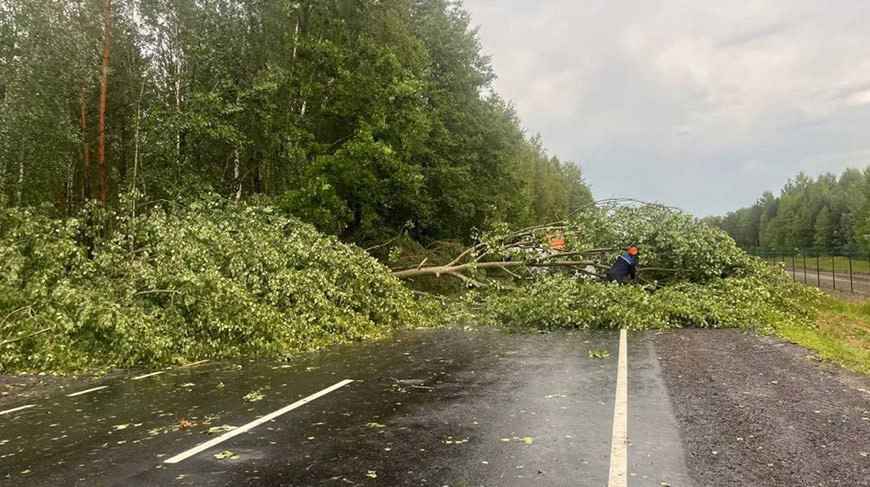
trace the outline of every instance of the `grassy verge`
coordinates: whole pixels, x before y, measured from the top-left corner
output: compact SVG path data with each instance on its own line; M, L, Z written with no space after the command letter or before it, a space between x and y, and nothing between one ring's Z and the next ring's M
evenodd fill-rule
M854 371L870 375L870 302L850 302L831 297L825 300L820 310L815 329L799 326L786 326L778 327L777 332L787 340L817 352L823 359L832 361Z

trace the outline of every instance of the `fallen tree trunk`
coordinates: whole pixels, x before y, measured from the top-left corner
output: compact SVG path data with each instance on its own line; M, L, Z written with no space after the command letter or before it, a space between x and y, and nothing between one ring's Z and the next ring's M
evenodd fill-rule
M409 278L427 275L434 275L439 278L442 275L453 275L475 269L506 269L520 267L534 268L535 267L571 267L597 265L597 262L587 261L566 261L544 262L508 261L499 261L495 262L473 262L464 264L423 267L416 269L409 269L400 271L396 271L392 274L399 278Z

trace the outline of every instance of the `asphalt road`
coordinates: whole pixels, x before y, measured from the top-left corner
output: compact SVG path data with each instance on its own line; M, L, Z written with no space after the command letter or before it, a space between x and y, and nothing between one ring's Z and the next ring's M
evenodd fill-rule
M3 405L0 414L0 484L38 486L220 486L400 485L467 486L608 486L612 457L621 447L614 439L620 335L614 332L580 332L543 335L510 335L490 330L410 331L386 342L341 347L287 364L243 363L199 364L193 367L115 377L98 384L81 385ZM627 351L627 486L766 485L740 482L740 473L714 478L705 475L704 437L728 431L728 418L717 416L717 396L704 403L705 390L720 394L724 383L741 377L703 375L706 369L733 359L726 354L694 354L674 341L682 334L630 334ZM843 461L831 463L820 481L797 468L792 485L869 485L866 452L870 447L870 381L797 358L793 349L779 348L772 353L785 353L811 388L814 369L843 387L825 392L826 410L841 411L850 427L788 415L804 431L850 435ZM816 455L809 438L792 436L783 455ZM697 339L714 349L735 342L731 336L712 331ZM761 427L777 414L776 403L760 401L763 410L751 419ZM692 417L704 417L708 430L693 427ZM777 454L776 434L762 446ZM757 480L757 473L738 461L734 468L744 469ZM694 375L690 386L680 381L689 369ZM750 344L763 338L743 337Z

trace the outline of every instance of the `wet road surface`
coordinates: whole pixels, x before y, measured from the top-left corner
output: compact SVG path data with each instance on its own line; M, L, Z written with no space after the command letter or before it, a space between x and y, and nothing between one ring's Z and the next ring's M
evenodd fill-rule
M0 484L38 486L221 486L400 485L467 486L607 486L611 455L619 339L617 332L566 332L543 335L510 335L491 330L431 330L407 332L385 342L340 347L286 364L242 363L207 363L150 375L147 371L40 398L27 398L26 404L4 404L6 410L33 404L31 408L0 414ZM687 434L695 434L674 411L675 401L684 413L686 393L669 391L661 336L649 332L628 337L628 486L669 486L718 485L691 476L693 452L686 452ZM167 461L267 415L340 383L345 385L175 464ZM69 394L106 387L70 398Z

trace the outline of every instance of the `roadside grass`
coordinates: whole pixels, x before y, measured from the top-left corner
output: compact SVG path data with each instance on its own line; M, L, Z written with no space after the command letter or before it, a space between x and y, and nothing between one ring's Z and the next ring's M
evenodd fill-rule
M852 302L830 297L825 299L819 310L815 328L810 328L798 325L787 325L778 327L777 332L785 339L814 351L822 358L839 364L851 370L865 374L870 374L870 301L860 302Z

